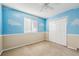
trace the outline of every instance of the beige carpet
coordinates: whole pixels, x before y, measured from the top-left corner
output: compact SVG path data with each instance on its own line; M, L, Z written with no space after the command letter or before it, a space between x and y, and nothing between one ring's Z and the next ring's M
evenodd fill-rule
M58 44L49 42L47 41L44 41L34 44L22 47L14 49L7 51L3 52L2 55L5 56L79 56L79 51L77 51L70 49L67 48Z

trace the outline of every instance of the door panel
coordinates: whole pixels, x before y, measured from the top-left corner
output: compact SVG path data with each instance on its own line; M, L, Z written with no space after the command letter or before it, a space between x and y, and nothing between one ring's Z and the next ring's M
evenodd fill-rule
M49 41L55 42L59 44L67 46L66 45L66 18L61 18L63 19L59 19L55 21L56 20L50 20L49 23Z

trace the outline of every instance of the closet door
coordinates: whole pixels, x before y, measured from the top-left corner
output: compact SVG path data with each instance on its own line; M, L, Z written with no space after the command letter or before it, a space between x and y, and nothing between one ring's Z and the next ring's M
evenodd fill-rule
M66 46L67 41L66 40L66 20L68 19L65 18L61 18L63 19L51 20L49 22L49 41L55 42L62 45Z

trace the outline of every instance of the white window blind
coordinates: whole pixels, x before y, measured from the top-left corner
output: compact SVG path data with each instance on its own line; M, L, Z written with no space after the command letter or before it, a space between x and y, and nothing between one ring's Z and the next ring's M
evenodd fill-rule
M24 18L24 33L31 32L31 19L29 18Z

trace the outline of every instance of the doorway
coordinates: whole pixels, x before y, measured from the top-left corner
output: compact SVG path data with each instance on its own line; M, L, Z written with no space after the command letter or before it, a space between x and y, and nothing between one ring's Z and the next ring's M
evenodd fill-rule
M66 33L66 28L67 22L67 18L60 18L62 19L50 20L49 21L49 41L57 43L62 45L67 46Z

